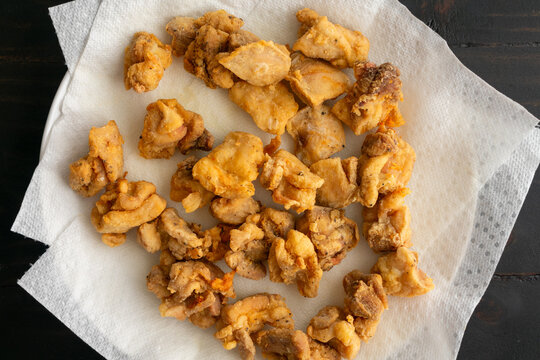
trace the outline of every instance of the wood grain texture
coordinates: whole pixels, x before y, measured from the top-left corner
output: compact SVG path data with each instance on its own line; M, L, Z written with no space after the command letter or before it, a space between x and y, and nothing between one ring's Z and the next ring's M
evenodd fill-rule
M0 6L0 103L4 118L2 122L4 128L0 135L2 176L0 180L2 237L0 244L0 321L4 330L0 343L2 359L100 359L101 357L15 283L47 248L43 245L9 231L38 160L41 137L49 108L59 83L67 70L46 8L64 2L43 0L2 0ZM451 48L465 65L497 89L523 105L536 116L540 118L540 0L402 0L404 4L418 17L449 42ZM540 263L540 172L536 177L507 244L501 261L486 293L472 317L465 334L458 359L540 359L538 335L540 331Z

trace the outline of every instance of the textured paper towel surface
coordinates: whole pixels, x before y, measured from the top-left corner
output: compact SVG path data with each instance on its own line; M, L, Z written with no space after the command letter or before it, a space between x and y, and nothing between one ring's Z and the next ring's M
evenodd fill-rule
M421 265L436 281L437 289L427 296L411 300L393 299L390 310L386 312L376 337L361 350L363 355L381 358L396 356L408 346L427 354L454 357L466 322L485 287L480 280L469 296L456 299L454 286L472 252L470 237L479 190L537 121L517 105L496 92L460 65L440 38L416 19L402 6L392 1L341 3L328 8L323 2L302 2L327 15L332 20L363 31L371 41L370 57L374 62L392 61L400 67L404 84L405 102L401 107L408 123L399 133L417 149L418 158L411 186L413 193L408 199L413 215L415 249L419 251ZM245 27L266 39L292 43L297 29L294 13L302 5L289 2L268 4L213 2L186 4L171 1L153 2L105 2L100 9L86 48L64 103L64 116L53 129L51 144L33 179L14 230L51 244L78 215L83 215L64 232L64 238L72 238L70 246L92 246L101 251L90 257L87 248L73 248L65 253L65 245L54 244L43 264L49 264L38 273L44 277L67 271L69 264L82 263L80 257L89 256L86 261L108 270L102 262L119 260L119 266L134 267L144 275L114 274L127 281L118 281L128 294L144 285L144 276L151 265L134 254L122 255L99 244L99 238L85 222L93 200L81 200L67 188L67 165L86 152L87 132L91 126L102 125L111 117L116 120L125 139L126 167L132 180L145 179L155 182L163 195L168 194L168 183L180 155L169 161L143 160L137 156L136 143L142 127L145 106L159 97L177 97L186 108L201 113L219 142L229 130L242 129L260 135L267 142L269 138L257 129L248 117L227 100L226 92L206 89L202 83L183 71L180 60L167 70L157 91L141 95L124 91L121 79L122 52L133 32L143 29L153 32L164 40L168 38L162 28L171 15L199 15L206 10L224 8L245 19ZM78 296L70 296L74 311L62 318L78 334L104 354L116 358L123 354L131 358L146 358L138 349L141 339L113 331L117 322L126 321L137 334L139 319L121 319L116 307L125 304L112 301L118 288L105 282L101 294L78 286ZM324 276L318 299L301 299L293 288L263 282L237 281L240 297L265 288L285 294L297 320L298 328L304 328L308 320L324 304L342 302L341 277L352 268L369 269L375 258L362 242L348 257L344 263ZM211 351L207 334L186 324L174 323L175 329L200 334L201 344L192 344L189 354L197 358L200 351ZM487 282L502 249L499 245L489 254L472 261L484 265L483 282ZM349 132L347 149L337 155L344 157L358 153L362 141ZM178 342L173 335L169 346L156 348L151 357L161 358L173 355ZM538 161L538 148L523 165L523 173L533 171ZM26 289L35 289L39 284L34 271L22 280ZM90 334L75 320L86 318L98 330ZM45 300L46 293L28 290L52 309L55 302ZM198 221L208 225L211 220L204 209L196 215ZM155 327L173 320L160 318L154 303ZM516 183L518 190L525 194L530 183L530 179ZM351 206L347 214L359 221L359 207ZM512 220L500 223L500 233L511 230ZM143 252L133 244L122 246L123 251ZM350 8L355 17L343 18L343 7ZM258 188L256 197L268 199L268 194ZM107 296L112 303L101 304L95 299ZM158 337L147 339L149 347ZM64 282L68 289L74 277ZM434 321L433 314L440 314L440 320ZM137 298L147 296L142 291Z

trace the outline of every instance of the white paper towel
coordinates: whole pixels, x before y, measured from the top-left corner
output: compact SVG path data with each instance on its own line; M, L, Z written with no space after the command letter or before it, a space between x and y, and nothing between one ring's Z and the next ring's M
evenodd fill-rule
M401 67L406 101L401 107L408 122L399 132L415 147L418 157L408 201L413 215L415 249L419 251L421 266L435 279L436 290L426 296L413 299L392 299L375 338L362 348L360 356L372 358L451 358L455 356L467 320L486 287L538 163L540 138L533 132L514 154L508 165L499 169L500 176L492 177L479 202L478 213L490 214L473 226L478 190L531 130L537 120L462 67L443 41L395 1L333 3L331 8L320 1L296 3L204 2L181 4L174 1L116 1L104 1L64 103L64 116L55 126L44 158L34 176L13 230L54 245L20 283L98 351L110 358L171 358L183 353L187 358L237 355L225 353L206 331L197 330L189 324L159 317L156 300L144 288L144 278L155 258L147 255L133 243L112 250L102 245L87 220L93 200L82 200L67 187L67 165L85 153L88 128L116 119L125 140L126 167L132 180L144 179L154 181L162 194L168 195L168 183L180 155L171 160L143 160L137 155L136 142L141 129L145 106L159 97L177 97L186 108L202 114L209 128L220 141L230 129L243 129L270 139L254 126L249 118L227 100L226 92L209 89L183 70L179 60L173 63L156 91L141 95L124 91L121 79L123 50L133 33L142 29L156 33L162 40L169 39L162 29L169 18L176 15L198 15L207 10L223 8L245 19L245 28L267 39L293 43L296 32L295 10L308 5L339 23L363 31L371 42L370 58L376 62L391 61ZM285 294L300 328L325 304L342 302L341 277L352 268L368 271L375 258L363 241L343 263L323 277L320 295L317 299L303 299L290 287L264 281L234 280L240 297L267 289ZM349 132L347 149L338 155L343 157L358 153L362 141ZM204 209L188 217L207 224L211 221ZM347 214L360 221L358 206L351 206ZM268 199L268 194L258 187L256 196ZM355 17L343 17L345 7Z

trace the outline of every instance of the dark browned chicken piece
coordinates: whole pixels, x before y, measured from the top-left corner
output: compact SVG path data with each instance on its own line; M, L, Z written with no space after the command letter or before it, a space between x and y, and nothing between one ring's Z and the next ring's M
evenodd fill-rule
M190 43L195 39L197 30L196 19L189 17L174 17L166 26L166 31L173 37L171 47L172 47L172 51L175 56L179 57L184 55Z
M261 349L264 357L267 357L272 359L295 360L311 360L309 337L303 332L299 330L283 329L271 329L269 330L262 330L255 334L255 342Z
M340 100L331 108L336 117L349 126L353 132L357 135L364 133L380 125L384 125L393 127L403 125L404 121L398 107L398 103L404 99L401 90L400 72L393 64L385 63L379 66L369 62L364 63L358 63L354 65L355 76L357 80L351 89L344 98Z
M323 271L327 271L342 261L350 250L356 246L359 240L359 235L356 223L352 220L346 217L344 210L316 206L311 210L307 210L302 217L297 220L296 229L307 235L314 244L317 254L319 263Z

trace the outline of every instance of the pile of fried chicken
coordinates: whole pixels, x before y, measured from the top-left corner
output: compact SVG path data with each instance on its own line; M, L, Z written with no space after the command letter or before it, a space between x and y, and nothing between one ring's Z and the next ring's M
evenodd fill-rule
M106 245L113 247L123 244L130 229L137 230L137 240L148 253L160 252L159 264L153 266L147 277L147 288L160 299L160 315L189 321L200 328L216 327L215 336L228 351L237 347L243 359L254 359L257 345L269 359L354 359L362 343L374 336L383 311L388 308L387 295L409 297L425 294L434 288L433 282L418 266L418 255L411 248L410 212L404 202L415 159L415 150L396 133L395 127L405 124L397 105L402 99L400 72L392 63L377 65L368 61L369 41L362 34L333 23L309 8L295 14L301 25L293 47L264 40L242 28L244 21L222 10L209 12L199 18L175 17L165 26L172 39L171 45L164 44L155 36L145 32L136 33L125 52L124 86L139 93L154 90L173 61L172 55L183 58L184 69L204 81L208 87L228 89L230 99L251 116L258 128L276 136L266 147L258 136L240 131L231 132L214 148L214 139L199 114L186 109L174 99L161 99L148 105L138 146L141 156L148 159L171 158L177 149L183 154L199 149L210 153L200 159L192 155L180 162L171 179L170 200L181 203L186 214L206 206L219 224L209 229L185 221L149 181L128 181L123 170L123 139L115 121L89 131L89 154L70 165L70 187L84 197L92 197L104 190L91 212L91 221ZM305 332L297 329L283 297L277 294L259 293L229 304L235 296L233 281L235 275L255 280L269 276L270 281L296 285L301 296L315 298L324 272L339 264L358 243L361 235L356 222L346 217L344 208L356 202L363 206L362 235L374 252L381 254L369 274L354 270L343 278L345 297L342 306L325 306L311 320ZM366 134L359 156L342 159L333 156L345 147L344 123L357 135ZM283 209L267 207L254 199L256 178ZM294 154L279 148L285 130L295 141ZM343 69L353 68L355 81L352 85ZM221 260L232 270L226 273L214 263ZM327 101L339 98L331 107Z

